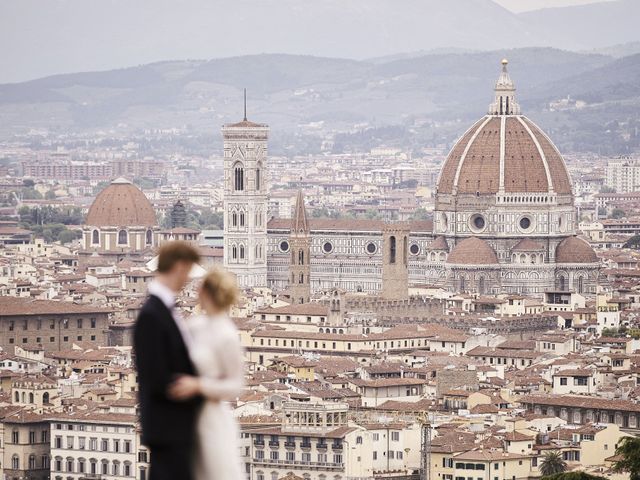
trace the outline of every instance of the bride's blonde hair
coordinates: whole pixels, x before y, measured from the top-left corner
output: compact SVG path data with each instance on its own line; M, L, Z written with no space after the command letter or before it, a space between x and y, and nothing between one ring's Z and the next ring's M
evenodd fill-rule
M220 268L213 268L204 278L201 285L202 290L213 302L220 310L227 310L238 301L239 293L235 278L232 274Z

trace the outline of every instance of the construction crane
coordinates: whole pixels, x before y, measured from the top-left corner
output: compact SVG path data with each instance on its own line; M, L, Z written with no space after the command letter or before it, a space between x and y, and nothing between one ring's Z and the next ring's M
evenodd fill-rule
M421 456L420 469L420 480L429 480L430 476L431 460L431 424L427 414L423 412L424 413L419 414L417 420L421 427L421 448L420 452Z

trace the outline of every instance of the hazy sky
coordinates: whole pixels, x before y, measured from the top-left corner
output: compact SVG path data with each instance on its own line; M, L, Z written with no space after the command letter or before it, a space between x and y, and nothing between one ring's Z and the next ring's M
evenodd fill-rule
M591 3L595 3L599 1L612 1L610 0L493 0L505 7L515 12L520 12L544 8L559 7L574 5L579 5Z
M361 59L436 49L464 49L491 50L532 46L546 46L574 50L587 50L640 40L636 19L640 17L640 0L598 0L613 2L574 10L546 11L521 16L510 13L542 8L559 7L598 2L590 0L179 0L0 0L0 83L24 81L58 73L108 70L164 60L205 59L264 53L281 53Z

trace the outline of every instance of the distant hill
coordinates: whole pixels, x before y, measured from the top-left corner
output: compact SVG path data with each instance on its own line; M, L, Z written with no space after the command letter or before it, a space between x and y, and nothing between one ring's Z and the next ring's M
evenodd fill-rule
M216 58L265 53L279 53L360 59L387 57L403 52L467 50L493 50L501 48L546 47L584 50L640 40L640 31L637 27L640 4L637 0L620 0L590 5L540 10L516 15L490 0L184 0L178 2L149 0L64 0L0 1L0 44L7 47L0 49L0 82L16 81L55 73L85 70L101 70L130 65L145 64L160 60L190 58Z
M344 149L354 141L354 148L366 147L368 142L397 143L409 148L451 142L470 121L484 114L493 97L493 88L503 56L508 58L510 71L518 89L518 98L526 114L556 132L558 143L572 149L593 149L600 131L610 130L609 122L622 119L626 122L638 121L640 109L640 54L617 59L602 55L577 53L547 48L523 48L488 52L433 54L363 61L293 55L268 54L201 61L170 61L117 70L59 75L21 83L0 85L0 138L36 129L77 132L109 129L123 133L162 128L185 128L190 132L219 141L219 125L240 118L242 87L248 88L250 118L271 124L276 150L292 143L288 151L305 151L309 138L322 138L340 131ZM549 103L566 96L587 102L587 108L580 111L549 112ZM629 145L612 137L609 149L625 152ZM358 133L371 130L371 135Z

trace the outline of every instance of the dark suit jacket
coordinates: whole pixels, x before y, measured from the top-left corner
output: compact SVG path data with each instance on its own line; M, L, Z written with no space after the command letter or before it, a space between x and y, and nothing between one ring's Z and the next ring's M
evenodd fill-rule
M138 376L140 411L143 443L149 446L162 446L180 444L191 444L195 437L195 428L201 400L197 399L185 402L174 402L167 397L167 389L176 376L182 374L195 375L195 368L191 361L181 333L169 310L158 297L151 295L142 307L136 323L134 335L134 345Z

